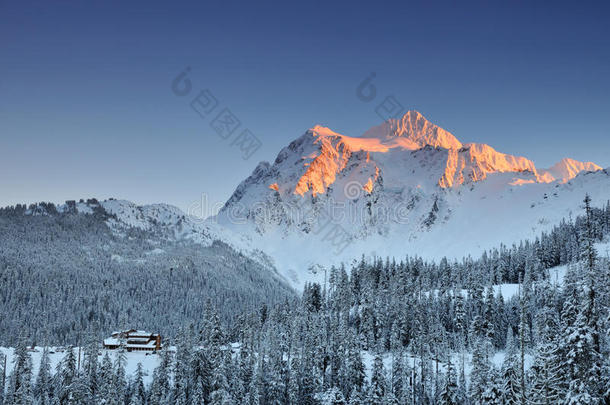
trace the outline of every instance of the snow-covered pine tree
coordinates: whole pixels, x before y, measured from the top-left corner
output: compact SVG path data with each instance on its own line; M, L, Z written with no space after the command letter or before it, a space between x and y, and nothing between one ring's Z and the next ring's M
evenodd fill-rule
M137 365L136 371L133 379L131 392L130 405L145 405L146 401L146 390L143 379L144 379L144 372L143 367L141 361ZM203 399L200 400L203 401Z
M20 342L14 352L13 366L13 370L9 378L9 385L4 400L4 405L32 405L34 400L32 384L32 361L26 346L25 340L22 336L19 341Z
M509 328L507 332L505 358L501 369L502 393L502 399L506 405L518 405L521 401L520 391L521 393L520 371L519 350L518 345L513 336L512 328Z
M287 393L287 398L289 403L299 403L301 396L300 383L301 369L301 364L299 356L294 355L291 358L290 370L288 382Z
M194 390L200 394L198 394L206 403L209 399L209 396L212 390L212 379L213 367L211 362L208 357L208 350L201 348L196 348L192 358L190 370L191 370L190 377L193 382Z
M531 282L529 278L529 272L526 271L526 278L527 282L523 283L524 288L521 288L521 284L520 282L519 297L520 316L519 321L519 360L518 365L519 387L519 403L522 405L526 405L527 399L527 385L525 365L525 357L526 347L530 341L529 336L530 337L527 316L529 308L529 300L531 292Z
M107 351L102 359L100 370L98 391L96 398L99 403L104 404L111 404L115 403L114 386L114 379L115 377L113 368L112 361Z
M152 387L149 398L150 405L169 405L171 397L170 378L171 356L168 343L167 342L160 352L161 361L157 368L154 369L153 376ZM105 358L102 363L102 370L104 367Z
M62 403L66 403L71 400L75 389L74 383L77 377L77 361L75 353L75 347L69 346L66 350L66 354L62 361L58 365L59 375L55 376L58 381L58 398Z
M124 343L122 343L116 352L115 362L114 367L114 379L115 399L118 403L123 404L127 399L126 390L127 392L127 382L125 368L127 363L127 359L125 347Z
M488 344L485 338L481 337L474 338L472 356L472 367L470 377L469 398L475 403L481 403L483 400L483 395L492 376L492 366L488 354Z
M496 315L495 312L495 301L493 289L493 286L487 286L484 302L483 319L482 332L487 340L492 344L495 340L496 329L495 320Z
M350 395L349 404L350 405L363 405L367 402L363 399L363 394L355 389L354 389Z
M381 354L376 354L374 359L369 392L368 399L368 403L372 405L382 405L386 390L387 386L383 361Z
M45 345L41 358L33 394L37 398L40 405L51 405L52 387L51 388L52 381L51 368L48 349Z
M188 332L181 328L176 340L177 344L176 361L174 362L173 385L173 391L172 396L173 400L176 405L187 405L191 394L191 376L192 354L193 343L189 338L192 334L192 330Z
M93 335L88 336L88 343L84 349L83 370L84 377L86 377L86 381L92 401L95 402L97 397L99 388L98 361L98 345Z
M569 404L598 404L602 402L605 389L603 385L603 363L601 351L600 332L599 328L600 322L598 306L596 297L597 285L597 254L594 247L593 233L591 217L590 197L586 196L584 201L586 214L585 219L585 229L581 236L582 244L581 257L584 263L583 270L585 274L585 279L583 283L578 283L573 287L572 295L568 296L562 315L566 318L567 326L562 344L567 348L566 359L568 371L569 386L565 401Z
M354 390L361 393L363 392L365 379L365 370L360 349L354 338L350 342L347 353L347 357L345 360L345 365L346 383L344 389L349 391L351 397L351 394Z
M489 373L489 378L484 385L480 400L476 401L475 404L496 405L503 405L505 404L503 396L502 387L502 380L498 374L497 370L493 366Z
M274 404L281 404L286 402L285 394L287 388L285 382L286 382L284 377L287 373L285 362L283 358L283 352L279 351L270 355L270 361L267 370L267 377L266 392L269 403Z
M250 405L260 405L263 401L263 389L264 391L263 382L261 368L259 362L254 362L254 369L248 390L248 395L244 403ZM304 401L303 403L312 403Z
M458 405L457 390L457 378L454 366L450 356L448 356L447 361L447 369L443 384L442 389L439 396L439 403L445 405Z
M320 405L347 405L347 401L345 399L344 395L338 387L331 387L317 397Z
M227 350L223 353L220 349L220 355L219 362L213 371L212 376L212 391L210 395L210 404L215 405L225 405L233 403L233 400L231 394L230 385L228 379L228 363L229 365L231 355L230 350Z
M403 391L405 384L404 380L405 376L404 353L401 351L397 352L392 352L392 361L391 378L389 379L390 385L390 389L395 397L399 402L405 395Z
M540 308L535 319L538 343L535 351L534 362L531 368L532 382L530 402L535 405L548 405L559 403L564 394L562 358L564 352L559 345L560 328L559 323L559 316L555 308L556 291L546 279L540 289L538 306Z
M466 404L468 401L468 394L466 378L465 373L465 360L463 356L460 356L459 362L457 388L456 395L456 399L458 404Z

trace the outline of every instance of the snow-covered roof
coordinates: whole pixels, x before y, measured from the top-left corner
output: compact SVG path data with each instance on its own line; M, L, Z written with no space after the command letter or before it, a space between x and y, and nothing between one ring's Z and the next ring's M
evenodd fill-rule
M158 334L145 331L146 330L137 330L129 329L131 330L117 331L112 332L112 336L119 335L124 335L128 337L137 336L143 336L147 337L152 336L158 336Z
M127 348L155 348L156 346L156 341L152 340L144 344L137 344L129 343L124 346Z
M114 338L106 338L108 339L104 339L104 345L119 345L120 343L118 339Z

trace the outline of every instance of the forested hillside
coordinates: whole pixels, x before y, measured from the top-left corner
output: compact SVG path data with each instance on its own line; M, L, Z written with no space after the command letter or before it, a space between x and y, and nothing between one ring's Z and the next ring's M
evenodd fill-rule
M33 206L27 213L24 206L0 209L0 345L15 345L21 335L33 343L78 344L89 333L100 339L115 329L135 327L146 328L170 337L184 324L197 321L208 303L219 310L220 319L227 327L242 312L294 298L294 292L279 279L272 270L252 261L220 242L206 247L186 241L180 242L163 237L152 230L126 229L124 233L113 232L107 225L108 214L103 209L94 209L92 214L60 213L50 203Z

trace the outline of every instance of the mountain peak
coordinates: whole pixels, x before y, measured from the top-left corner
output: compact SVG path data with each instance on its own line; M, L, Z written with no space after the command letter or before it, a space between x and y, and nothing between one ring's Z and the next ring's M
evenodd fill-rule
M540 174L548 181L553 181L558 180L563 183L568 181L575 177L580 173L584 171L589 172L597 171L603 168L592 162L582 162L569 158L564 158L549 168L540 170Z
M308 193L313 197L328 193L340 200L346 197L340 193L349 185L357 184L360 192L368 195L383 192L384 187L393 190L415 189L419 187L448 189L483 181L493 174L512 173L495 178L506 179L510 186L535 183L567 182L583 171L596 171L602 168L590 162L583 163L570 159L564 159L549 169L538 170L532 161L524 157L502 153L487 144L469 143L463 144L454 135L429 121L420 112L412 110L397 119L392 119L370 129L359 137L346 136L321 125L313 126L279 153L273 165L266 164L257 168L249 178L241 184L225 206L229 206L243 197L252 184L260 185L260 193L267 196L272 189L274 196L288 194L304 197Z
M316 124L305 133L308 134L316 136L341 136L341 134L339 134L327 127L317 124Z
M435 147L441 147L447 149L458 149L462 147L462 143L451 133L436 125L427 120L422 114L417 111L412 110L407 112L401 119L392 121L394 136L401 136L406 137L423 147L429 145Z
M374 127L363 134L361 138L376 138L388 143L397 143L409 149L414 149L421 148L426 146L439 147L447 149L460 149L463 145L454 135L426 119L422 114L414 110L406 112L400 119L390 119L382 124Z

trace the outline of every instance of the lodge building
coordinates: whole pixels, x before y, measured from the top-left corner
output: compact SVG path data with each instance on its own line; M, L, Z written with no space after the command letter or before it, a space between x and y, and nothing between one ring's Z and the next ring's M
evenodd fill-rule
M127 352L138 351L157 351L161 349L161 336L158 334L146 332L146 331L132 329L129 330L112 333L111 337L104 339L103 343L103 347L112 350L117 349L123 345Z

